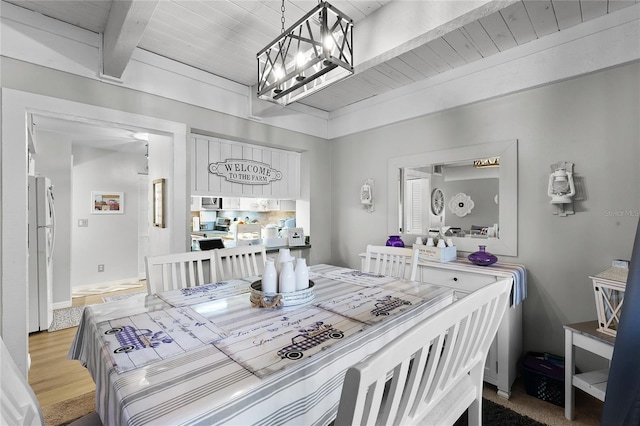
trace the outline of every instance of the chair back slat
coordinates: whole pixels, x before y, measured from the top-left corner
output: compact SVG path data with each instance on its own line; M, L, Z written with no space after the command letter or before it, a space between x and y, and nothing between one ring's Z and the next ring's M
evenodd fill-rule
M217 267L215 259L215 254L210 251L194 251L189 252L155 256L146 256L145 262L148 292L150 295L165 291L193 287L218 281Z
M372 425L376 424L393 425L451 425L467 410L470 425L481 425L482 386L486 356L508 305L513 279L503 279L486 286L455 302L426 319L369 357L348 369L344 381L335 425Z
M7 425L32 425L34 426L45 425L44 418L41 407L35 394L23 372L19 369L0 336L0 370L2 379L0 382L0 424Z
M266 260L266 249L264 245L248 245L232 248L216 249L215 252L219 280L227 280L257 275L261 275L264 269L264 265Z
M417 274L417 263L419 253L417 249L383 246L368 245L365 260L365 264L363 272L371 273L399 278L409 279L415 281Z

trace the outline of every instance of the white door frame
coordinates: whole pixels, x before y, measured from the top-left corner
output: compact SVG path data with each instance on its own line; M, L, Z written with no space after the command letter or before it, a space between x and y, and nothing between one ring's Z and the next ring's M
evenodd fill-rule
M27 211L27 176L28 172L27 157L27 118L30 113L92 121L109 122L119 126L131 126L148 129L154 133L170 135L171 141L168 154L172 161L163 168L163 174L169 184L169 190L172 195L167 201L167 227L159 231L164 235L150 235L151 243L155 244L154 239L158 237L158 242L167 246L162 248L168 252L184 251L189 245L187 238L187 201L189 193L187 139L187 128L186 124L26 92L2 88L2 145L0 149L1 196L0 201L0 234L1 238L0 255L0 334L19 368L26 376L28 367L28 337L27 298L28 292Z

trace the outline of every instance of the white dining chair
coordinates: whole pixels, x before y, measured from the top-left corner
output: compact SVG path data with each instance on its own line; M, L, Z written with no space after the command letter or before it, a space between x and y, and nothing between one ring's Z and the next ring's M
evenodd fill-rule
M409 279L415 281L417 273L418 261L418 257L419 253L417 249L398 247L367 245L365 263L363 272L372 273L400 278Z
M160 292L177 289L199 286L217 281L217 272L215 258L215 254L210 251L193 251L187 252L145 257L145 263L148 294L152 295Z
M44 418L38 401L32 389L29 385L25 376L21 373L7 349L1 337L0 338L0 368L2 379L0 382L0 424L5 425L44 425Z
M264 269L264 265L266 260L266 249L264 245L245 245L232 248L219 249L215 250L216 260L219 280L226 280L245 277L261 275Z
M452 425L468 408L468 425L473 426L481 425L482 413L482 395L484 367L488 351L507 307L512 280L505 279L486 286L444 308L415 326L369 357L348 369L344 381L335 425L434 425L441 426Z

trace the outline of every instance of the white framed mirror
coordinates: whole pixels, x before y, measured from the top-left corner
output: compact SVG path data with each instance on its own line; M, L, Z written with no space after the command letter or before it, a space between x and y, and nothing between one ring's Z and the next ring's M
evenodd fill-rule
M388 188L389 194L388 235L401 235L408 246L419 236L428 236L428 230L450 227L458 234L451 237L459 252L476 252L479 245L485 245L487 251L497 255L517 256L517 140L486 143L392 158L388 163ZM452 199L462 200L467 193L479 194L473 196L473 209L455 204L455 211L450 210L449 203ZM474 162L484 162L492 167L473 167ZM469 210L468 214L460 215L461 210ZM498 224L496 232L491 231L494 224ZM453 183L443 183L445 174L448 181ZM487 226L491 230L487 234L484 230ZM477 233L479 227L484 231Z

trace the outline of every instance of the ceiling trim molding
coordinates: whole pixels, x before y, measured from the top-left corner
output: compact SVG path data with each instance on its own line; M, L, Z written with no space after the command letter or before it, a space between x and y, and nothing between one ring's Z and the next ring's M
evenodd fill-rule
M467 24L505 8L520 0L478 0L474 1L411 1L391 2L357 23L357 29L354 33L354 45L358 47L358 60L355 66L355 73L357 74L425 44ZM391 28L394 30L381 32L379 28Z
M329 140L456 107L548 84L631 62L640 60L640 3L602 17L526 44L517 49L512 49L435 76L423 81L365 100L330 113L329 126Z

